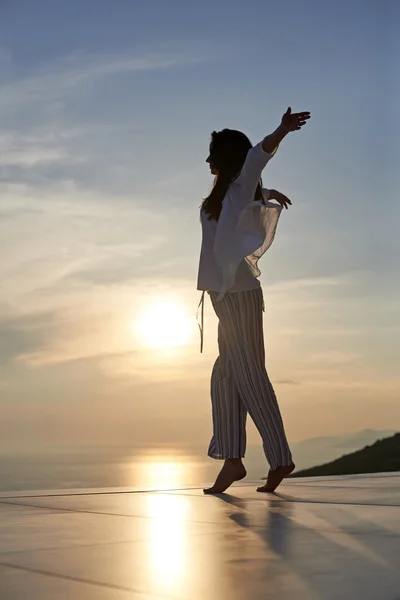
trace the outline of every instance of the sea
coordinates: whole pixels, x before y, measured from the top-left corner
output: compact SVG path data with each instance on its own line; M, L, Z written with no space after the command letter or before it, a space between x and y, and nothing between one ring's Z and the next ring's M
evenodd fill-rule
M24 491L100 489L181 489L187 487L200 487L212 483L223 463L212 459L206 456L207 448L162 446L119 448L90 447L80 448L47 448L39 450L4 452L0 455L0 492L19 492ZM268 474L268 466L261 447L249 446L245 461L249 481L259 481Z

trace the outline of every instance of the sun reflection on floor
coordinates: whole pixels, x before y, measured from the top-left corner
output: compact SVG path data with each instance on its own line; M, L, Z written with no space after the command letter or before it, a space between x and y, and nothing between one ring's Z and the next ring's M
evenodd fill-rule
M153 493L146 495L146 513L151 517L148 521L149 532L148 563L151 578L159 593L180 595L185 587L188 566L187 561L187 532L189 504L188 499L183 496ZM190 479L193 463L185 454L178 451L155 449L142 454L131 462L135 480L140 481L141 489L167 490L183 488Z
M148 497L149 508L153 517L150 521L151 538L149 563L153 573L153 581L156 581L160 592L178 593L182 587L187 565L186 564L187 551L186 515L189 507L187 499L180 497L154 494Z

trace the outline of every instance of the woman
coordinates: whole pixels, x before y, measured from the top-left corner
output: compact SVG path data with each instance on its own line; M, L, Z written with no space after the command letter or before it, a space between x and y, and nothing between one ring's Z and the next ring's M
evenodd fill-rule
M292 114L289 107L278 128L254 147L242 132L227 129L212 133L208 163L215 178L211 194L203 201L201 209L202 241L197 288L202 291L202 315L204 306L204 292L207 291L219 321L218 332L219 356L214 365L211 378L213 433L208 453L211 458L224 460L224 464L213 486L203 492L210 494L223 493L233 482L243 479L247 473L241 459L245 456L247 412L253 420L262 438L265 454L270 466L266 484L257 490L261 492L273 492L281 482L296 467L293 463L277 401L266 371L262 321L263 299L257 262L272 243L278 219L283 206L287 208L291 201L278 191L262 189L261 172L288 133L302 128L310 117L310 112ZM268 202L275 199L278 204Z

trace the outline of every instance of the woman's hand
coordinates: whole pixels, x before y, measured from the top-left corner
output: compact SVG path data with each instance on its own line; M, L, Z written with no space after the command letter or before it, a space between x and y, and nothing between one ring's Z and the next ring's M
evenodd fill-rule
M287 209L288 209L288 205L292 205L292 203L290 199L282 193L274 189L273 190L269 190L268 200L275 200L283 207Z
M291 109L290 106L284 115L283 115L281 123L289 132L299 130L305 125L307 120L311 118L310 112L291 113Z
M290 132L299 130L306 124L307 120L311 118L310 112L291 113L291 109L290 106L283 116L280 125L275 131L264 138L262 145L263 150L268 153L274 153L281 142Z

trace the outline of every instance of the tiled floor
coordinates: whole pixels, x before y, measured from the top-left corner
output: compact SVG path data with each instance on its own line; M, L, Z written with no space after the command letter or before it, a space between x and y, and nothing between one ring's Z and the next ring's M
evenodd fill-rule
M156 492L135 492L111 490L14 494L0 493L0 600L148 600L153 599L228 600L253 600L275 598L303 600L359 599L400 600L400 475L386 475L300 480L291 480L280 488L279 495L257 495L254 485L238 485L219 497L206 497L197 489Z

